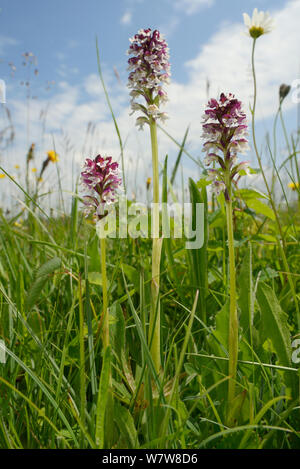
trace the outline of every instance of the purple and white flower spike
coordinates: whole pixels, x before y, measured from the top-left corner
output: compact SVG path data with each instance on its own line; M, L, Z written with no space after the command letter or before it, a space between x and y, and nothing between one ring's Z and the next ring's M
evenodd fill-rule
M236 183L235 176L240 176L240 171L245 171L248 173L249 162L237 163L237 153L243 153L248 149L247 130L248 127L246 115L242 107L242 103L238 100L230 92L227 96L222 92L219 99L211 99L208 104L204 114L202 126L203 130L202 138L206 139L202 149L207 153L204 159L204 165L209 166L213 163L217 163L220 167L216 169L208 169L208 179L212 181L212 189L218 194L223 191L228 198L229 190L228 184L232 182Z
M167 117L166 113L160 111L159 106L167 101L167 93L163 88L164 84L169 83L170 75L169 50L166 42L162 34L157 30L152 31L150 28L139 30L137 34L130 39L131 44L127 53L133 56L128 59L128 69L130 72L128 80L128 87L133 90L130 92L132 112L141 111L148 117L137 118L137 124L141 129L145 123L149 123L149 118L158 119L164 121ZM147 106L139 104L136 100L141 97L145 98Z
M85 215L87 216L92 213L97 220L105 217L108 212L104 213L104 207L115 202L117 194L120 190L120 186L122 182L121 178L119 176L119 166L117 162L113 162L111 156L103 157L99 154L93 159L87 158L81 172L81 185L89 193L82 198L85 205Z

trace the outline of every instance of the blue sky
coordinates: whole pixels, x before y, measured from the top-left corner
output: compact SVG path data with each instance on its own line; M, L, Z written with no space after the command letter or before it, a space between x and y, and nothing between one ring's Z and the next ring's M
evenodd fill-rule
M12 39L11 45L7 44L2 57L19 65L22 52L31 51L38 57L40 82L48 80L59 80L62 76L56 72L64 70L71 84L96 71L95 38L97 34L102 54L102 59L108 67L116 66L121 76L126 77L126 59L125 52L128 46L128 38L142 27L158 28L166 35L171 52L172 70L173 76L178 80L184 82L186 78L185 62L194 58L202 46L223 24L242 21L242 13L245 11L252 12L254 6L266 10L272 10L283 7L286 0L217 0L213 1L205 0L113 0L109 2L105 0L34 0L4 0L0 2L2 10L0 18L1 36ZM0 70L5 79L8 75L8 70L3 63Z
M66 158L66 139L75 164L81 164L85 151L112 153L119 157L118 143L97 74L95 36L98 36L104 75L123 138L126 142L127 173L138 175L137 161L147 177L150 171L148 136L146 132L137 132L134 127L134 117L129 117L129 101L127 88L126 53L129 43L128 38L144 27L158 28L164 33L169 44L172 70L172 82L169 88L170 103L166 106L170 116L166 130L180 141L187 125L191 124L189 147L195 157L201 156L201 117L206 99L206 79L211 81L210 95L215 95L221 91L231 91L244 100L246 109L251 101L252 85L250 71L251 39L244 35L242 12L252 13L254 7L272 13L277 24L273 32L260 38L257 45L257 65L259 92L258 109L258 135L261 141L266 132L271 130L273 116L277 106L279 84L290 83L299 77L300 56L299 52L300 34L299 30L300 0L115 0L109 1L99 0L1 0L0 5L0 78L5 79L7 86L7 106L11 111L16 131L15 148L2 156L1 162L9 168L12 153L17 161L22 161L28 142L36 142L38 163L43 160L45 151L55 144L61 156L62 171L69 172L71 155ZM26 123L26 107L25 90L19 82L26 80L27 69L21 65L23 52L33 52L37 58L38 77L31 73L32 96L38 97L30 103L29 137ZM294 130L297 108L289 96L285 104L288 131ZM175 158L177 150L170 140L160 134L161 161L166 153ZM97 129L86 147L86 126L89 121L95 122ZM47 118L43 135L41 135L41 111L47 109ZM186 159L182 161L188 175L195 173L191 162ZM11 76L8 61L16 66L15 75ZM49 90L45 90L47 81L54 81ZM117 80L114 69L119 73L121 84ZM279 154L284 158L284 147ZM1 125L5 125L3 114Z

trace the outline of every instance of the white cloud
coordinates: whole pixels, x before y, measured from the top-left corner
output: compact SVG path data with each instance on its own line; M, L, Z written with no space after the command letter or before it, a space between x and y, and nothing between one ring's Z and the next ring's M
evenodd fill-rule
M131 23L132 17L132 13L128 11L126 11L123 15L120 20L120 23L124 25L129 25Z
M209 96L215 96L222 91L231 91L244 102L247 110L253 91L250 62L252 40L243 33L244 29L241 18L241 23L225 24L202 46L197 55L186 63L187 75L186 83L172 81L168 91L170 99L166 109L170 117L165 129L180 142L188 124L192 123L188 141L189 149L195 158L201 154L201 120L204 107L207 100L206 79L210 81ZM32 103L31 111L31 141L40 142L37 146L41 159L45 150L51 148L53 135L60 155L62 171L70 178L72 161L82 164L83 158L96 152L104 152L118 158L120 153L118 139L99 79L96 75L90 75L75 87L65 82L60 83L58 90L51 99L47 119L46 133L41 143L41 124L39 120L40 111L48 106L47 100ZM273 32L258 39L257 44L256 64L258 83L258 118L265 118L275 114L278 103L278 89L281 82L290 83L298 76L300 33L298 22L300 15L300 1L290 1L280 10L274 13L277 26ZM125 146L126 171L133 184L136 173L139 183L151 174L151 157L149 145L149 131L146 127L142 133L135 130L135 116L130 116L128 89L119 87L111 75L104 73L109 94ZM19 162L24 158L26 139L26 123L23 118L26 114L26 103L15 99L13 106L13 118L17 128L17 149L14 154L19 154ZM168 153L172 159L179 149L163 133L159 131L159 145L160 161ZM294 105L289 95L283 105L288 109ZM73 145L70 154L66 151L66 139ZM95 127L86 132L89 121L95 123ZM190 170L192 165L188 164L186 170ZM78 176L79 165L75 170ZM185 155L183 161L188 162Z
M198 12L199 11L204 7L209 7L213 5L215 1L216 0L177 0L174 5L177 10L179 10L184 11L187 15L191 15Z
M206 79L210 81L210 96L216 96L220 91L232 92L245 103L245 107L249 114L249 104L253 98L253 87L251 71L251 52L252 40L244 34L245 28L242 23L232 24L225 24L209 40L201 49L196 57L186 63L189 78L186 84L174 83L170 85L170 94L169 112L171 117L170 126L174 134L181 129L189 122L196 123L197 130L191 133L196 144L196 133L200 134L200 121L204 106L207 100L206 87ZM299 54L300 32L298 19L300 15L300 1L289 1L282 10L273 13L277 26L272 32L259 38L256 45L256 66L258 89L258 102L257 115L258 119L267 118L276 112L278 105L278 91L281 83L291 83L299 74ZM290 109L295 106L289 94L284 104L285 109Z
M9 37L0 35L0 54L3 55L4 55L8 46L13 46L18 44L18 42L16 39Z

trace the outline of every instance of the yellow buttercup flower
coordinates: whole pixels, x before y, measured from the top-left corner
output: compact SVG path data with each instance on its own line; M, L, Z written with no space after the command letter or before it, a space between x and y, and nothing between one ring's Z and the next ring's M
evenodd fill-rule
M19 168L20 170L20 166L17 164L13 167L18 170Z
M31 171L34 173L35 173L37 172L37 168L34 167L34 169L33 167Z
M19 219L19 221L15 221L14 224L14 226L19 227L19 228L22 227L23 223L23 219L21 219L23 218Z
M51 162L55 163L59 161L59 158L57 153L53 150L47 152L48 158Z
M288 187L294 191L298 190L300 188L300 184L297 182L298 183L290 182L288 185Z
M1 173L0 175L0 179L1 179L5 178L5 174Z

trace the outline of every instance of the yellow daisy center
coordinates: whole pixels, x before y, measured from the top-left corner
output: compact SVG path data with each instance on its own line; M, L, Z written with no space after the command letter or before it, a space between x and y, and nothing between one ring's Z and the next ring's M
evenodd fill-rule
M252 38L256 39L265 33L264 28L260 26L253 26L249 29L249 33Z

